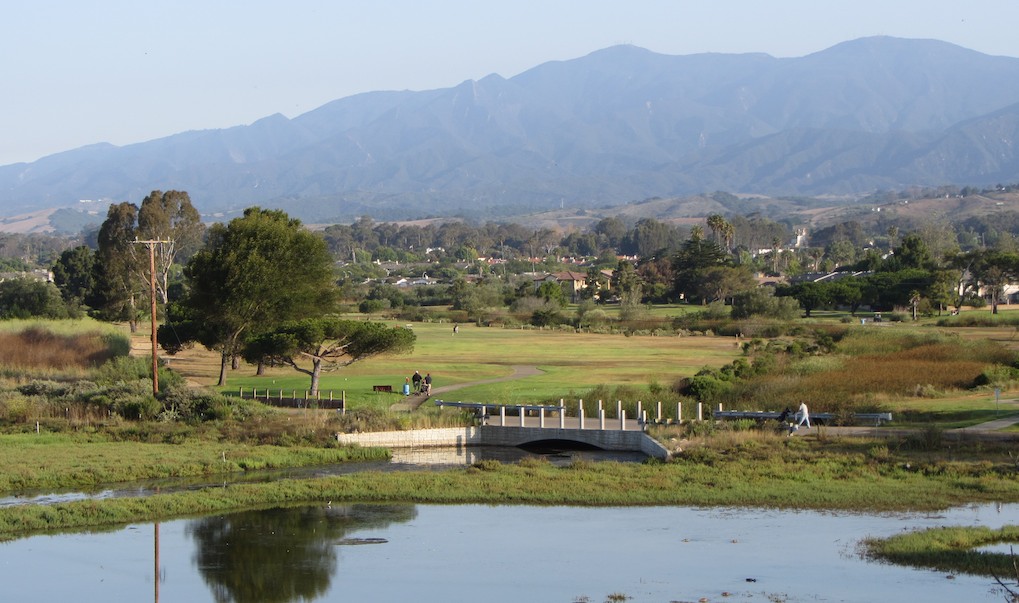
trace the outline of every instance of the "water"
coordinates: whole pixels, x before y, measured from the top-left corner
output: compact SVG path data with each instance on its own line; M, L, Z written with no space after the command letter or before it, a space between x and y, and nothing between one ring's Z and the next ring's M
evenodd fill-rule
M864 560L857 549L862 538L943 525L986 525L993 528L1019 521L1019 505L978 505L936 513L865 514L723 508L703 509L683 507L608 508L457 505L316 505L141 525L104 532L40 536L0 544L4 601L282 601L549 602L604 601L617 592L636 602L709 601L1003 601L992 579L895 566ZM158 529L158 582L154 579Z

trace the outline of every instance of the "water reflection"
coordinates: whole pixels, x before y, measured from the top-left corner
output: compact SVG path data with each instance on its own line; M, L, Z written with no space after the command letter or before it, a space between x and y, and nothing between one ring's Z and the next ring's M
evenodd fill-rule
M778 601L1003 601L1002 593L988 577L946 573L873 562L859 556L858 544L864 538L944 525L983 525L993 529L1019 521L1019 505L975 505L935 513L870 514L735 508L598 508L459 505L313 505L160 523L157 591L164 601L304 601L414 601L418 602L483 601L490 603L604 601L617 592L634 602L723 600L771 603ZM81 533L33 537L0 544L3 601L145 601L153 598L153 526L135 525L107 533Z
M194 538L196 546L194 562L217 602L266 602L313 601L328 592L337 567L336 545L352 543L344 538L357 530L385 528L394 523L409 521L417 515L413 505L324 505L245 512L196 520L188 524L185 532Z

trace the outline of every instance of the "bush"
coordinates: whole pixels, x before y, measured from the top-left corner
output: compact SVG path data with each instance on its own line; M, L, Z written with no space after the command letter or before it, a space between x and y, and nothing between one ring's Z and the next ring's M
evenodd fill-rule
M103 385L112 385L142 380L147 380L151 385L151 357L137 357L123 356L112 359L100 366L95 372L96 383ZM161 364L158 372L160 385L167 389L181 385L183 381L183 377Z
M217 393L180 387L170 389L163 395L161 420L180 420L188 422L199 422L228 419L232 414L232 406L229 399Z
M713 375L697 375L688 379L684 393L702 402L710 402L727 393L732 390L733 384L729 381L723 380Z
M134 420L151 420L156 418L162 410L162 404L151 395L141 395L137 396L130 396L117 398L112 405L112 410L125 419Z

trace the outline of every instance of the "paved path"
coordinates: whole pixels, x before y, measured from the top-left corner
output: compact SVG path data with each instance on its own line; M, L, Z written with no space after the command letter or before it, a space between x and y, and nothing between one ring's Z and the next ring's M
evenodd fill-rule
M1004 440L1019 439L1019 432L1002 431L1010 426L1019 424L1019 414L1014 414L1005 417L966 427L944 430L942 435L948 438L961 438L995 440ZM918 427L904 428L897 428L892 426L876 427L827 426L822 428L826 434L832 435L866 437L903 437L915 434L924 430ZM792 433L793 437L818 434L818 426L808 429L802 428Z
M432 388L431 396L473 386L495 383L528 377L543 374L537 367L522 365L513 365L511 374L507 376L484 380L455 384ZM413 411L422 405L430 396L422 394L412 394L390 407L390 411Z

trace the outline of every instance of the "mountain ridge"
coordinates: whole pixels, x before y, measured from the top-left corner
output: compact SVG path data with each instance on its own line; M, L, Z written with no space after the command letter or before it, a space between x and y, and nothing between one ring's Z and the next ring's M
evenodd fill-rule
M495 74L434 90L367 92L335 100L291 119L276 113L244 126L187 132L119 147L101 143L47 156L35 162L0 166L0 204L13 215L94 198L137 202L153 189L186 189L203 214L230 213L251 205L283 208L307 220L347 220L366 214L385 220L442 215L497 216L569 205L583 208L716 190L769 195L864 194L875 190L947 184L980 185L1019 180L1019 160L1013 144L1019 134L1019 59L986 55L941 41L875 37L848 41L799 58L776 58L762 53L666 55L627 45L609 47L572 60L545 62L508 79Z

